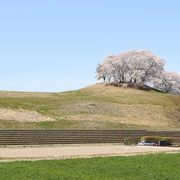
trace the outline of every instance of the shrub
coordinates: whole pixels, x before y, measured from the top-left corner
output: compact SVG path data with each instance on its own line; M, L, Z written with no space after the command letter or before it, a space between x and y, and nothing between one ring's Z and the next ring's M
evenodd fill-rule
M138 144L139 139L130 137L129 138L125 138L123 143L125 144L123 145L134 145Z

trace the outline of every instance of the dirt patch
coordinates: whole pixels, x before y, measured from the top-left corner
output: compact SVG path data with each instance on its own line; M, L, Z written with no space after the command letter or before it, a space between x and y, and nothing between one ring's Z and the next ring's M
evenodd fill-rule
M41 114L35 111L26 110L22 109L18 109L16 110L14 109L0 108L0 119L3 120L11 121L28 122L36 122L49 121L53 121L56 120L52 118Z
M128 146L113 144L91 144L87 145L61 145L42 147L8 147L0 148L0 161L8 161L27 160L31 160L52 159L57 159L78 158L87 157L110 156L126 156L144 154L152 153L171 152L176 152L176 153L180 152L180 148L170 147L150 147Z

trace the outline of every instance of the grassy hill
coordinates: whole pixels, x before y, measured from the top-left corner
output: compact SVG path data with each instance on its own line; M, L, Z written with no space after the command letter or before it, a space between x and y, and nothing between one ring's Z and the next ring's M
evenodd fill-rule
M180 96L152 91L147 91L123 87L115 87L103 84L97 84L79 90L60 93L33 93L11 92L0 92L0 129L76 129L145 129L180 129Z

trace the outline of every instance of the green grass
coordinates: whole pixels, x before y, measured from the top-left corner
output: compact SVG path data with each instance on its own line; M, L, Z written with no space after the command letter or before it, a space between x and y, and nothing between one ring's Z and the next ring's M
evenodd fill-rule
M122 125L119 123L106 122L96 121L73 121L61 119L60 120L54 121L36 122L20 122L12 121L0 120L0 129L41 129L56 129L77 130L81 129L86 130L104 129L108 130L108 129L112 130L121 129L127 130L125 129L144 129L147 127L143 126L131 125L125 126L127 125Z
M155 155L143 155L127 157L113 157L101 158L83 159L57 160L51 160L30 162L28 161L22 162L0 163L0 179L5 180L17 180L21 179L25 180L30 179L44 180L75 179L79 180L84 179L88 180L89 179L99 179L107 179L111 180L115 179L130 180L180 180L180 170L179 172L180 165L180 154L157 154Z
M44 115L52 117L58 121L51 122L31 123L26 122L22 123L13 121L8 122L2 119L0 121L0 129L10 129L17 128L21 129L25 128L44 129L52 128L59 129L124 129L133 128L137 129L141 128L152 129L180 129L180 96L152 91L146 91L128 88L121 88L103 85L102 83L98 85L95 85L79 90L60 93L31 93L9 92L0 92L0 108L21 109L19 108L36 111Z

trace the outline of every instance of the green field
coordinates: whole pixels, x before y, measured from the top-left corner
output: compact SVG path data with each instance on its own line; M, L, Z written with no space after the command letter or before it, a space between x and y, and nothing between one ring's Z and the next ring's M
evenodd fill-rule
M78 179L76 180L85 179L107 179L140 180L140 179L147 180L180 180L180 153L178 154L164 154L148 155L144 155L125 157L109 157L103 158L81 159L59 160L52 160L29 162L31 161L4 163L0 163L0 179L6 180L35 179L49 180L69 179Z
M13 115L9 120L0 116L0 129L165 129L180 130L180 96L153 91L147 91L130 88L115 87L103 84L97 84L79 90L60 93L34 93L12 92L0 92L0 110L4 109L11 110L16 118L20 117L21 115L16 115L15 112L20 109L37 112L42 115L53 118L56 121L32 122L31 121L25 122L21 122L13 119Z

